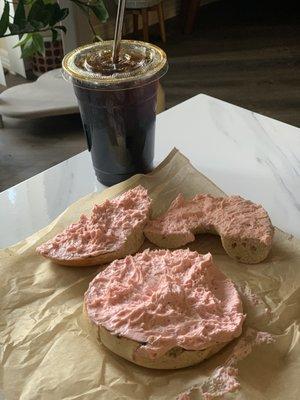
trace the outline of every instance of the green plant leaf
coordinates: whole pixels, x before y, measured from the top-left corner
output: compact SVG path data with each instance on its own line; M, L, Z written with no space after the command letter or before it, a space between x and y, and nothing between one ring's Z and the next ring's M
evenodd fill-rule
M69 14L69 10L68 8L65 8L61 9L61 12L60 21L64 20Z
M47 27L54 11L53 6L53 4L45 4L43 0L35 0L35 1L32 5L27 18L29 23L37 30Z
M24 34L21 39L17 44L12 47L15 48L16 48L16 47L24 45L26 43L28 34Z
M33 4L35 1L36 0L24 0L24 4L26 5L30 5L29 6Z
M7 30L9 23L9 3L5 2L5 3L2 15L0 21L0 37L2 37L5 33Z
M59 5L57 3L53 3L55 4L47 5L51 7L51 16L49 19L49 25L52 26L56 25L59 22L65 19L68 15L69 11L67 8L63 8L61 9Z
M51 29L52 35L52 40L54 43L57 39L58 35L58 33L56 29Z
M18 26L20 30L25 28L26 24L26 18L25 11L24 0L19 0L19 1L16 8L13 23L13 25ZM11 32L11 29L10 30Z
M57 25L67 17L69 12L68 8L61 8L56 0L18 0L15 15L12 23L9 20L9 3L4 0L4 7L0 22L0 37L4 35L8 28L11 34L19 35L23 35L22 40L17 44L22 47L23 57L27 57L35 52L43 53L44 49L44 44L41 40L41 35L35 31L48 30L52 32L52 38L57 39L58 29L66 33L66 27ZM80 8L89 20L91 12L99 21L104 22L108 19L108 14L105 6L103 0L70 0ZM29 9L28 15L26 19L26 9Z
M100 22L106 22L108 18L108 13L103 1L99 0L96 2L91 4L87 4L88 8L89 7Z
M62 30L66 35L67 31L67 28L65 26L61 25L57 26L55 26L55 30L56 29Z
M26 59L31 58L37 53L33 45L29 46L25 48L22 48L22 51L21 58Z
M21 48L22 54L22 58L27 58L31 57L36 54L39 54L44 55L44 41L42 35L39 33L33 32L35 33L29 33L23 36L21 40L18 44Z
M34 29L32 30L37 31L41 30L47 26L48 26L48 23L47 22L39 21L31 21L31 25L32 25Z
M22 42L21 47L22 54L22 58L28 58L32 56L36 51L33 41L33 36L32 38L33 33L28 33Z
M29 34L28 33L24 39L23 43L20 45L24 48L28 48L33 45L33 35L34 34L30 33Z
M25 26L21 28L20 26L13 23L9 23L9 29L11 34L19 35L23 35L23 34L32 32L32 31L36 30L36 27L32 26L32 24L31 24L26 21L25 22Z
M56 3L50 5L51 9L51 16L49 20L49 24L50 26L54 26L59 20L60 14L60 6Z
M39 33L34 33L32 34L33 38L33 43L37 53L44 55L45 51L44 41L42 35Z
M9 23L8 27L10 32L10 33L15 34L19 34L17 33L21 32L19 26L13 23Z
M39 21L40 19L40 13L43 11L44 7L44 2L41 0L35 0L32 4L32 5L28 14L28 21Z

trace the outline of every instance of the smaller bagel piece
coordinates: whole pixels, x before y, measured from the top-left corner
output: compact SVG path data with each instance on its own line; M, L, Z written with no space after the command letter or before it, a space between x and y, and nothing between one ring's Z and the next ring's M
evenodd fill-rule
M72 224L63 231L50 240L38 247L37 252L45 257L50 259L58 264L73 266L90 266L104 264L137 252L143 243L144 239L143 229L148 219L150 211L151 201L146 189L141 186L137 186L114 199L104 201L102 204L94 206L90 217L82 215L79 221Z
M267 213L262 206L254 203L239 196L219 197L220 198L205 194L199 194L191 199L186 200L182 194L179 194L176 199L172 202L168 210L156 219L148 221L144 229L145 236L153 243L162 248L177 248L195 240L195 235L201 233L210 233L219 235L224 249L229 256L240 262L252 264L258 263L264 260L267 256L271 248L272 240L274 233L274 228Z
M228 343L241 334L244 318L241 300L233 283L213 264L211 254L202 255L188 250L148 250L113 262L95 277L84 296L84 311L89 321L96 330L103 345L116 354L140 366L157 369L176 369L194 365L216 353Z

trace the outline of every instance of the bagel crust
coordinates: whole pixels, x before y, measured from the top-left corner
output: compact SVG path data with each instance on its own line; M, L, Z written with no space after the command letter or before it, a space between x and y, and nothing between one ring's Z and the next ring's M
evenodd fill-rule
M195 365L214 355L229 343L219 343L202 350L195 350L189 351L179 347L175 347L160 357L154 360L152 360L147 357L141 357L137 359L134 356L141 344L138 342L119 335L115 335L104 328L93 323L88 317L85 305L84 307L83 313L87 321L93 328L100 342L113 353L137 365L148 368L155 369L178 369Z
M120 196L112 200L107 200L102 204L94 206L91 216L89 218L83 214L77 223L72 224L63 231L47 242L37 248L37 252L47 258L61 265L78 266L90 266L108 263L118 258L121 258L129 254L136 253L143 243L144 239L143 229L148 219L150 210L151 201L145 188L139 186L124 193Z
M176 199L172 202L168 210L156 219L148 221L144 229L144 233L147 239L159 247L164 248L177 248L195 240L195 235L202 233L210 233L219 235L224 249L229 256L240 262L252 264L258 263L264 260L268 255L271 248L272 240L274 233L274 229L267 213L262 206L255 204L238 196L233 196L220 198L216 198L210 195L202 194L197 195L191 199L186 200L182 194L179 194Z
M187 250L145 250L144 252L112 262L107 268L99 273L90 284L84 298L84 309L89 321L94 327L101 342L112 352L138 365L158 369L176 369L196 364L214 354L235 338L241 334L244 317L240 298L232 282L214 265L210 254L203 255Z

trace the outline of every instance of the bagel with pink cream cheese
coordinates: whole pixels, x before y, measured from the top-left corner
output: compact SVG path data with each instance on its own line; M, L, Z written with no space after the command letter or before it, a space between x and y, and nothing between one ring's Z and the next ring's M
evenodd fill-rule
M262 206L254 203L239 196L220 197L216 197L206 194L199 194L190 199L185 199L183 195L179 194L176 199L172 202L168 210L157 218L149 221L146 225L144 231L145 236L153 243L162 248L177 248L195 240L195 235L201 233L210 233L219 235L224 249L229 256L240 262L248 263L252 264L261 262L267 257L271 248L272 240L274 233L274 229L267 213Z
M151 205L151 200L145 188L141 186L138 186L111 200L106 200L101 204L96 204L93 209L90 218L83 214L77 222L72 224L63 231L48 241L37 248L37 252L43 256L59 264L74 266L87 266L103 264L125 256L137 252L141 246L144 240L143 229L148 219Z
M193 365L212 355L241 334L244 317L241 299L233 283L214 264L210 253L203 255L186 249L184 250L148 250L113 262L93 279L84 297L84 311L89 321L97 331L100 340L111 351L132 362L145 367L161 369L175 369Z

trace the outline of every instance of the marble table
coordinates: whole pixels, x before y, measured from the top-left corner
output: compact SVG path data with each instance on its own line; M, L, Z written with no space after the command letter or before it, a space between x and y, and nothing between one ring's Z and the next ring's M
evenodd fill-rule
M155 161L156 166L174 146L184 153L198 169L228 194L238 194L255 202L261 203L269 212L274 225L300 238L300 129L260 115L205 95L201 94L161 114L157 118ZM0 247L5 247L18 242L49 223L71 203L90 192L103 190L104 186L98 183L94 175L89 153L85 151L5 191L0 194Z

